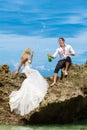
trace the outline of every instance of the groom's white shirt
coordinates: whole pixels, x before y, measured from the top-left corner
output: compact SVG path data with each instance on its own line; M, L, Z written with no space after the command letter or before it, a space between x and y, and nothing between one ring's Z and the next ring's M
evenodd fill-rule
M65 44L65 53L64 53L62 48L61 47L57 48L55 52L52 56L55 58L59 55L60 57L60 59L66 59L66 57L70 55L67 54L71 53L75 54L75 52L71 45Z

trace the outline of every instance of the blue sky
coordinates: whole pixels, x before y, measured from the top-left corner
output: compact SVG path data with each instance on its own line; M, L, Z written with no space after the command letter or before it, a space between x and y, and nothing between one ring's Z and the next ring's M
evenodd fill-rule
M76 55L77 56L73 57L73 62L78 64L82 64L86 61L87 57L87 5L87 0L60 0L62 1L54 0L43 0L45 1L40 0L36 1L36 0L6 0L0 0L0 64L8 63L13 71L15 69L18 67L20 59L22 53L25 48L29 47L34 50L35 54L34 59L32 66L33 68L37 69L44 75L52 75L53 73L54 68L58 59L57 57L54 61L53 60L50 64L47 60L47 53L49 52L54 53L56 49L58 46L57 39L60 37L64 37L66 41L67 44L71 44L75 50L76 51Z

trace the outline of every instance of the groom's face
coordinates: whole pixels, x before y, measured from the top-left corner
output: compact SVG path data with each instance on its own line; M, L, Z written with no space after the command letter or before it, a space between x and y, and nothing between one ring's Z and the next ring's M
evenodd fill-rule
M60 46L62 46L60 47L64 46L64 41L61 39L58 40Z

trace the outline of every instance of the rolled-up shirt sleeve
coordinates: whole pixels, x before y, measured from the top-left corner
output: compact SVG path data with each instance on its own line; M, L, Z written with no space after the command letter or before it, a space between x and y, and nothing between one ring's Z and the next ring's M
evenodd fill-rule
M56 49L55 53L52 55L55 59L57 57L59 53L59 49Z
M75 52L73 48L72 47L71 45L69 48L70 53L74 54L75 56Z

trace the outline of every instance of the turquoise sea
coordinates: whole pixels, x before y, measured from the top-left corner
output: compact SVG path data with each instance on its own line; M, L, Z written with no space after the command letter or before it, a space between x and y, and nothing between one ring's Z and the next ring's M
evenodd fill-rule
M56 125L52 125L48 126L50 125L46 126L25 126L27 127L23 126L13 126L5 125L1 125L0 128L0 130L87 130L87 125L60 125L62 126Z
M5 125L0 125L0 130L87 130L87 119L83 120L81 120L71 124L57 125L58 124L46 125L33 125L23 126L19 126Z

